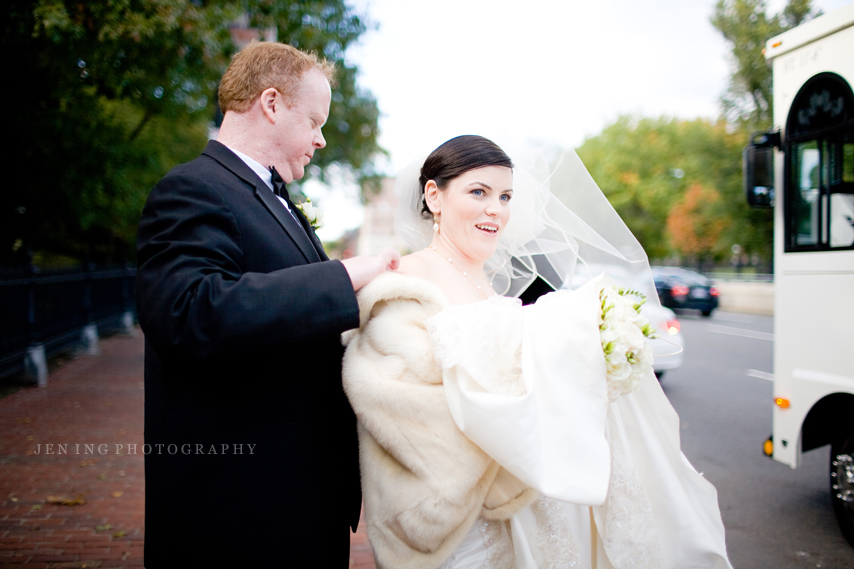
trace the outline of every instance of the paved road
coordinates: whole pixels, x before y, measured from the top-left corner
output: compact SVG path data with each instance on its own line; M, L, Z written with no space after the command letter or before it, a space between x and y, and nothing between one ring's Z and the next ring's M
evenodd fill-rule
M682 419L682 450L700 472L716 485L727 535L728 552L735 569L781 569L815 567L839 569L854 569L854 549L843 538L837 527L828 495L828 475L829 447L824 447L804 454L803 464L795 471L766 457L761 453L762 443L771 430L772 382L758 377L773 370L773 321L771 317L718 313L708 320L693 313L679 314L686 346L683 368L668 372L661 384Z

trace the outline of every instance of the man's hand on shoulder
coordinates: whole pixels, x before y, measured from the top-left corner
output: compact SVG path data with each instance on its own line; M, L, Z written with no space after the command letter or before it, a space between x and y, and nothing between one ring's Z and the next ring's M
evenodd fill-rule
M376 256L358 256L343 260L342 263L347 271L355 291L359 290L380 274L388 270L398 270L400 259L400 253L388 246Z

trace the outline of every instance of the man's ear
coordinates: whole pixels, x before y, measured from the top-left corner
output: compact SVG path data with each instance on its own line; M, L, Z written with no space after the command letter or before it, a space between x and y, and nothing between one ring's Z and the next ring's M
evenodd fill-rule
M440 199L441 191L434 180L428 180L425 185L424 193L425 197L425 201L432 214L439 214L441 211Z
M272 123L276 123L276 115L277 111L281 111L284 104L284 101L282 96L277 89L271 87L263 91L259 97L260 108L269 121Z

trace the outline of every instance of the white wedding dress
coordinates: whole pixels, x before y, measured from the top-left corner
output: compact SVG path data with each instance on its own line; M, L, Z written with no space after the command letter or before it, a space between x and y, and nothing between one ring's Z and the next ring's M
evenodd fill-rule
M576 290L552 293L523 308L517 299L498 297L472 304L449 307L433 285L413 278L388 274L359 295L363 327L344 338L348 346L344 369L345 388L358 417L365 507L369 535L380 567L505 568L680 569L730 569L715 489L689 463L680 450L678 417L651 372L638 391L609 402L598 328L600 279ZM537 495L499 520L467 507L466 497L476 494L484 460L496 463ZM469 451L453 440L455 428L477 447Z

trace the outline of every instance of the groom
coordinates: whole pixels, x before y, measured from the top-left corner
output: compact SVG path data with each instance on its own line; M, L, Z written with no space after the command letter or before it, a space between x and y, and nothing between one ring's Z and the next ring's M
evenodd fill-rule
M199 158L173 169L151 192L139 225L137 287L139 319L146 338L145 385L146 567L345 567L349 555L348 524L355 532L361 505L355 418L341 387L341 333L360 324L355 292L384 270L396 268L400 256L390 248L376 257L355 257L342 262L329 260L309 223L289 197L286 185L302 176L314 152L326 146L321 130L330 112L332 65L281 43L253 43L237 54L223 77L218 93L224 118L217 142L212 140Z

